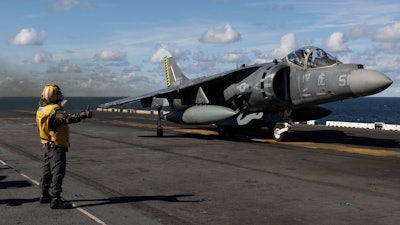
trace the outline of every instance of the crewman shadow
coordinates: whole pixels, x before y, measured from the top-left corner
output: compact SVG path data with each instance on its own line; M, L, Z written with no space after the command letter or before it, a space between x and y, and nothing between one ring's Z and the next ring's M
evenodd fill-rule
M26 203L31 203L40 201L39 200L39 198L33 198L31 199L0 199L0 205L13 206L18 206L22 205Z
M204 200L181 200L178 198L185 198L192 197L195 195L188 194L185 194L181 195L175 195L167 196L163 195L157 196L128 196L114 197L103 199L91 199L79 200L75 200L69 201L74 203L79 202L95 202L97 203L93 203L78 205L75 208L91 207L96 206L127 203L137 202L150 201L162 201L167 202L184 203L197 202L201 202Z
M22 180L19 180L15 181L0 181L0 190L3 189L9 189L22 188L29 187L33 186L30 182ZM0 205L13 206L19 206L26 203L30 203L39 201L39 198L25 199L11 198L13 199L0 199ZM0 176L0 180L4 180L7 176Z
M0 184L0 189L18 188L21 188L33 186L32 185L30 182L26 181L22 181L24 180L20 181L1 181Z

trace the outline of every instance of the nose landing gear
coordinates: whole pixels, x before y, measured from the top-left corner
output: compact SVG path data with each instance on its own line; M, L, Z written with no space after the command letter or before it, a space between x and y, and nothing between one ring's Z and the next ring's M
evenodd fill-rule
M279 142L284 141L287 137L292 127L293 122L291 118L292 111L290 108L289 110L285 110L281 112L280 113L281 118L282 116L283 121L287 121L286 122L282 122L276 123L274 127L273 128L273 136L274 140Z
M273 136L274 140L279 142L284 141L287 137L288 133L289 133L292 126L292 125L286 122L282 123L276 123L274 127L273 128Z

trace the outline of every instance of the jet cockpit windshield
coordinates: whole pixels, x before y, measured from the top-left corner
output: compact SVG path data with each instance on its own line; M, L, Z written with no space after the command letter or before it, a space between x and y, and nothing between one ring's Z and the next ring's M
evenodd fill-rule
M293 63L305 69L310 68L314 68L321 67L330 66L336 63L341 63L337 58L331 55L322 49L317 47L310 46L306 46L306 47L301 48L294 51L288 54L285 60L289 62Z

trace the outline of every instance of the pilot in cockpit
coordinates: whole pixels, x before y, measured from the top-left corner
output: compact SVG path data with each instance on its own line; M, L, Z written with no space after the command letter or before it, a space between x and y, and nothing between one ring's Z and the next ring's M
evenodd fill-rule
M333 65L335 63L339 62L336 58L328 54L323 50L319 48L313 47L306 47L294 51L290 53L287 57L288 61L289 61L295 64L304 68L304 69L311 68L321 67Z

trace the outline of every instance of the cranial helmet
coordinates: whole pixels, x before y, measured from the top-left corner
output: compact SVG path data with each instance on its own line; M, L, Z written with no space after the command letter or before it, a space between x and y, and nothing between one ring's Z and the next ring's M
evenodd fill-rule
M63 96L61 91L60 90L59 86L58 86L54 84L49 84L44 87L42 94L42 98L43 98L50 102L57 102L61 101Z

